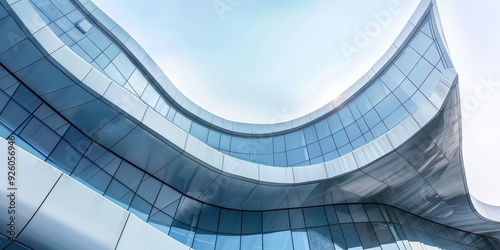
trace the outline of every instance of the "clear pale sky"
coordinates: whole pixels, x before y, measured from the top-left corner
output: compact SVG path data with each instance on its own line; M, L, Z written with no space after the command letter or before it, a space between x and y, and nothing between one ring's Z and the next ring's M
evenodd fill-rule
M311 112L332 100L363 75L383 54L399 33L418 4L419 0L376 0L344 1L316 0L312 1L294 0L170 0L166 1L148 0L141 1L121 0L92 0L139 42L181 92L198 105L217 115L230 120L254 123L270 123L293 119ZM463 117L462 123L464 159L470 192L485 203L500 205L500 159L496 150L500 141L498 110L500 106L500 17L500 1L494 0L473 1L457 0L436 0L453 63L459 75ZM389 18L381 18L379 13L390 13ZM360 36L365 38L361 43Z

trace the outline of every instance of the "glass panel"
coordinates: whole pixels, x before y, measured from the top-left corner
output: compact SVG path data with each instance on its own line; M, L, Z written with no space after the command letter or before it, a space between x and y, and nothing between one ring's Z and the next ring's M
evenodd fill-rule
M336 149L336 147L332 136L329 136L321 140L320 139L321 152L322 150L323 154L330 152ZM314 157L316 157L315 155Z
M301 130L285 134L286 149L288 150L297 148L306 145L304 135L302 130Z
M261 250L262 248L262 235L260 234L255 234L253 235L242 235L241 238L241 249L244 250Z
M307 233L305 229L301 230L294 230L292 231L293 243L294 250L308 250L309 248L309 243Z
M386 117L402 104L398 101L398 99L392 94L390 94L378 104L374 107L382 119Z
M320 144L317 142L310 144L307 146L307 150L310 158L315 158L321 155L322 155L320 147ZM333 143L333 138L332 141Z
M327 221L325 213L323 207L314 207L312 208L304 208L304 214L307 227L313 227L327 225Z
M198 139L203 142L206 142L208 135L208 130L207 128L203 126L193 122L189 133Z
M281 231L279 232L267 233L263 235L263 239L264 249L269 250L288 250L293 248L292 240L290 231Z
M217 241L216 248L218 250L228 250L239 249L240 247L240 236L238 235L222 235L220 233L217 237Z
M334 140L337 147L340 147L349 143L349 140L344 130L341 130L333 135Z
M366 95L372 105L375 105L388 95L390 91L381 80L376 80L365 92Z
M294 165L309 160L307 149L306 147L302 147L300 148L299 148L287 151L287 161L289 165Z
M307 145L308 144L309 144L317 141L318 139L315 128L313 126L309 126L305 128L304 129L304 133Z
M405 75L394 65L392 65L381 77L382 80L385 84L390 90L394 90L405 78Z
M403 73L403 74L408 75L409 73L417 63L421 56L411 48L407 47L401 54L396 61L395 64Z
M334 133L342 129L343 127L343 126L337 113L336 113L326 118L326 119L328 123L331 133ZM328 135L330 135L329 133Z
M318 122L314 125L318 136L318 139L321 139L327 136L331 135L331 133L328 125L326 120L322 120ZM341 126L340 120L339 119L338 122L337 126ZM336 118L338 119L338 117Z
M273 144L274 152L283 152L285 151L285 147L284 136L275 136L277 137L273 137Z

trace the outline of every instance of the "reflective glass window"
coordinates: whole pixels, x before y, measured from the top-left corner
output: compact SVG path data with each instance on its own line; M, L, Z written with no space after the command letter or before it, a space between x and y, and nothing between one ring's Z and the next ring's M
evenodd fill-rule
M389 68L381 77L382 80L385 84L390 90L394 90L405 78L405 75L394 65L393 65L389 67Z
M338 113L344 127L354 122L354 118L351 112L348 107L348 106L345 107L341 109L340 109Z
M281 250L286 250L293 249L293 247L291 235L291 231L287 230L288 231L282 231L269 233L265 233L263 236L263 241L264 249Z
M384 122L387 127L390 128L394 127L396 125L404 119L409 116L409 114L406 109L402 106L399 106L394 112L384 119Z
M296 149L290 150L287 151L287 161L289 165L295 165L303 162L309 160L307 149L306 147L301 147Z
M362 133L367 133L365 132L369 131L369 129L365 121L363 121L365 120L361 118L356 121L356 122L359 128Z
M218 225L220 212L220 208L209 205L204 204L201 210L198 223L198 228L212 232L217 232Z
M356 105L361 114L364 114L373 107L367 97L365 93L361 93L361 94L357 96L354 100L354 102Z
M132 73L135 68L135 67L123 52L120 52L112 61L114 62L113 63L125 78L126 79L128 79Z
M192 121L190 120L180 113L177 112L174 118L173 122L178 126L185 131L189 131L191 126Z
M308 250L309 248L309 242L306 230L304 229L301 229L297 230L292 230L293 245L294 249L301 250Z
M274 165L277 166L285 166L289 165L287 164L286 153L284 152L280 152L282 153L274 153Z
M314 126L309 126L305 128L304 129L304 133L307 145L314 142L318 140L318 138L316 134L316 130L315 130Z
M269 138L261 138L251 139L254 141L252 142L253 148L255 153L260 154L272 154L273 152L273 142L272 138L268 137Z
M219 234L217 237L217 239L216 250L227 250L240 249L240 235L229 235Z
M339 155L343 155L348 153L353 150L352 146L349 144L346 145L338 148L338 153Z
M387 96L390 92L390 91L381 80L378 79L373 83L372 84L365 92L366 95L372 105L376 105L378 103Z
M241 249L244 250L262 250L262 235L260 234L253 234L249 235L242 235L241 238Z
M224 150L228 150L230 149L231 141L231 137L225 134L221 134L220 137L220 149Z
M209 250L213 250L215 248L216 234L206 231L199 229L198 229L195 236L193 243L193 249Z
M151 107L155 107L158 100L160 96L159 95L156 91L151 85L147 85L141 97L141 99L145 102ZM174 121L175 123L175 118ZM178 114L180 114L179 112Z
M203 142L206 142L208 135L208 129L205 127L193 122L189 133L198 139Z
M436 46L437 45L433 43L429 48L425 54L424 53L424 58L428 60L432 65L436 65L439 61L441 57L440 56L438 50Z
M327 161L335 159L339 157L339 154L337 150L336 150L323 154L323 157L324 161Z
M349 204L348 207L351 214L352 218L354 222L369 222L368 217L364 209L363 205L359 204Z
M329 127L331 132L331 133L327 135L329 135L332 133L334 133L342 129L343 127L343 126L337 113L335 113L330 116L326 118Z
M402 52L396 61L395 64L403 73L403 74L408 75L409 73L417 63L418 61L421 57L416 51L409 47Z
M308 228L307 231L311 248L312 249L334 249L333 241L331 235L330 230L331 229L327 226L323 227L318 227Z
M408 76L408 78L417 88L420 87L429 74L433 68L433 67L430 63L425 60L420 60L412 71Z
M285 134L286 149L288 150L297 148L303 146L305 146L305 140L304 135L302 130L301 130Z
M382 122L381 122L375 126L375 127L371 129L371 132L374 137L377 137L385 133L386 131L387 133L387 129L384 123Z
M264 232L271 232L276 231L289 230L290 229L289 220L288 210L277 210L273 211L266 211L262 213L263 215L263 228Z
M346 127L345 130L348 137L351 141L358 137L362 135L362 134L359 128L358 127L357 123L352 123L352 124Z
M332 136L328 136L328 137L321 139L320 142L321 150L323 153L327 153L336 149L336 147Z
M361 246L361 242L358 236L358 234L354 225L355 224L350 223L348 224L341 224L341 229L348 248L360 247Z
M277 137L273 137L273 144L274 152L284 152L285 150L285 145L284 136L275 136Z
M332 233L334 243L336 247L335 249L347 249L347 247L346 243L344 239L343 233L340 225L331 225L330 227L331 235Z
M328 125L326 120L322 120L314 124L314 126L316 130L318 137L318 139L321 139L327 136L331 135L331 133ZM340 122L339 120L339 125L341 126Z
M209 130L207 143L211 146L214 147L218 148L219 146L220 137L220 133L213 130Z
M320 156L322 151L321 151L319 142L314 142L314 143L307 145L307 150L310 158L314 158ZM332 141L333 143L333 138Z
M375 106L375 109L379 115L382 119L386 117L401 105L401 104L393 94L389 94L388 96L383 99L380 103Z
M262 213L260 212L243 212L242 217L242 234L257 234L262 232Z
M379 244L373 229L370 223L356 223L355 226L362 244L365 249L374 248L380 249Z
M233 136L231 138L231 152L246 153L250 153L252 149L251 141L252 140L248 138L244 138Z
M289 212L290 216L290 220L291 226L292 229L305 228L305 222L303 213L302 209L290 209Z
M325 212L323 208L324 207L314 207L310 208L305 208L303 209L306 223L307 227L311 227L322 226L327 225L327 220Z
M419 54L424 55L424 54L432 43L433 42L431 38L428 37L428 36L421 32L417 32L413 39L410 43L410 46L418 52Z
M239 235L241 231L241 224L242 212L240 211L224 209L221 209L221 212L219 226L218 232L220 233L229 234L237 234Z
M344 130L342 130L334 134L333 135L334 140L337 147L340 147L348 143L350 143L349 142L348 138Z
M348 207L345 205L337 205L339 206L334 206L337 216L338 219L340 223L347 223L352 222L352 220Z

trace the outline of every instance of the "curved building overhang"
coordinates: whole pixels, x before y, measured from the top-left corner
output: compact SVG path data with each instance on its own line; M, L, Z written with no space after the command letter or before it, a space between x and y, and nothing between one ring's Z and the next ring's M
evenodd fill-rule
M1 2L28 36L23 38L22 31L15 35L22 37L14 44L8 44L3 48L0 62L50 105L93 140L188 196L206 203L228 208L248 210L261 210L356 202L379 202L393 205L420 215L426 218L468 231L480 233L497 233L497 223L477 219L471 208L467 193L460 155L460 119L456 86L458 74L451 68L443 71L430 96L430 100L419 107L417 111L386 133L363 146L334 160L318 164L291 168L267 166L238 159L220 152L201 142L178 127L81 58L57 37L33 8L28 0L12 2ZM406 41L416 25L432 10L430 1L423 1L400 38ZM366 84L365 79L345 95L339 106L345 102ZM141 48L127 43L130 39L123 33L114 36L123 42L129 50ZM95 10L91 2L82 2L90 12ZM454 178L452 184L438 181L449 176ZM379 64L371 74L373 78L384 66ZM151 74L160 74L158 69L145 69ZM385 60L397 55L397 46L392 55ZM120 30L118 25L110 29ZM177 101L183 106L185 101Z

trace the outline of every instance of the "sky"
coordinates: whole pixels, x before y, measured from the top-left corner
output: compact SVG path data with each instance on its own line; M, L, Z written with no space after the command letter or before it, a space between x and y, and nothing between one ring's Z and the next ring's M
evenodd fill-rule
M418 4L419 0L361 0L357 1L329 0L250 0L170 0L166 1L148 0L139 1L125 0L93 0L98 6L121 26L145 49L179 90L196 104L217 115L229 120L252 123L272 123L294 119L314 111L335 98L363 75L383 55L402 29ZM500 205L500 160L496 151L500 136L496 129L500 127L497 108L500 104L500 23L497 13L500 13L500 1L494 0L473 1L457 0L436 0L453 64L459 74L462 111L463 155L470 192L478 199L489 204Z

